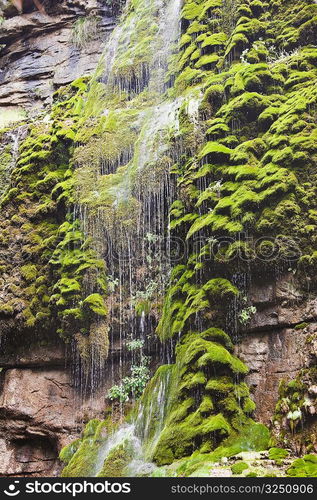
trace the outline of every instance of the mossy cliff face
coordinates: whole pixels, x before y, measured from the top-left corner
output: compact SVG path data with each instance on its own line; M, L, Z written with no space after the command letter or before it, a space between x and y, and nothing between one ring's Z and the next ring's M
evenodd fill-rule
M21 332L31 332L52 326L65 339L75 338L84 357L90 354L89 339L102 345L106 356L108 324L117 331L122 345L127 331L134 337L152 337L154 329L167 352L172 345L169 368L160 367L141 398L137 432L142 436L148 457L161 466L195 453L212 455L211 459L269 445L267 431L252 420L254 405L244 380L249 368L233 354L233 346L246 331L256 311L251 299L250 282L269 275L273 284L283 272L291 273L300 296L307 298L316 293L316 190L317 4L311 1L186 0L182 2L134 1L129 2L104 58L90 81L82 79L59 91L50 118L29 127L11 177L11 188L3 197L3 235L4 255L15 255L13 290L11 285L2 312L6 320L13 317ZM85 435L79 445L61 452L67 465L64 475L94 474L94 457L101 442ZM298 429L296 416L306 408L306 394L313 383L302 381L295 397L291 386L282 387L276 421L285 419L285 399L292 433ZM157 42L165 27L160 11L173 5L176 23L170 24L168 50ZM129 458L119 446L116 455L104 463L103 474L113 473L112 462L122 476ZM183 253L170 252L171 237L182 243ZM179 14L182 21L178 47L172 43L176 39ZM309 429L316 429L315 414L309 414ZM165 397L162 413L158 410L163 384ZM109 247L119 255L118 261L105 254ZM308 437L298 432L297 447ZM290 446L287 434L276 437ZM137 264L136 257L144 247L146 251ZM108 293L110 306L109 315L104 301ZM4 259L4 271L12 271L8 262ZM252 437L247 430L258 428ZM305 442L303 450L315 444ZM108 292L104 280L108 272ZM313 355L307 364L316 362Z
M249 391L247 385L239 380L247 371L247 367L237 358L232 353L233 348L230 338L222 330L212 328L201 333L188 333L183 339L176 349L176 363L172 376L169 402L162 431L152 449L152 456L159 465L170 464L173 460L189 455L195 450L205 453L212 451L227 437L242 430L245 425L252 425L252 420L248 417L252 414L255 405L249 396Z
M233 26L221 17L221 1L208 8L208 17L204 12L205 1L199 4L185 3L183 14L186 33L183 37L183 51L181 66L185 68L176 80L176 85L189 73L192 84L200 80L204 96L199 110L205 137L193 160L185 159L178 172L180 199L173 205L171 226L190 241L196 236L228 237L218 251L217 241L200 249L197 259L198 263L211 253L215 265L225 263L236 267L238 258L241 270L245 269L243 259L258 265L252 244L253 239L261 237L260 255L264 261L266 254L270 255L272 238L281 237L279 260L296 260L295 246L290 243L296 236L301 238L301 266L313 266L314 243L315 145L316 56L311 32L316 5L312 2L303 5L299 2L237 3L236 21ZM197 65L198 52L204 58L208 53L215 58L212 72L207 65ZM211 23L216 34L210 35L207 25L202 25L204 20ZM305 39L305 44L298 42Z
M55 94L56 102L51 114L34 123L24 125L26 138L22 140L10 176L10 187L1 199L1 279L7 286L0 307L2 330L9 342L12 335L18 343L20 335L41 335L46 331L56 332L67 341L76 337L84 357L90 354L83 347L87 336L97 330L100 344L104 343L103 352L107 351L107 326L105 322L107 311L105 304L106 287L104 262L98 259L90 243L85 236L73 210L74 204L72 193L73 176L72 151L78 122L76 109L82 90L82 82L75 82L72 86ZM9 326L14 324L14 336ZM11 133L19 133L18 128Z
M185 109L180 133L183 155L173 169L177 182L179 198L172 204L170 228L174 234L187 241L188 260L174 269L157 332L162 340L196 330L204 331L211 325L227 329L230 336L236 338L250 320L255 311L248 296L251 277L288 270L293 272L297 286L306 297L311 293L315 244L316 151L314 138L316 134L316 49L313 38L316 9L314 2L216 2L185 2L182 14L182 34L178 69L174 89L175 94L199 89L201 98L198 110L199 129L194 132ZM177 437L177 424L168 421L161 438L174 434L179 447L176 453L181 455L182 440ZM180 419L185 421L197 414L189 407ZM171 437L164 451L167 457L174 445ZM198 437L204 441L201 429ZM199 371L196 365L192 376ZM214 419L218 413L211 411Z

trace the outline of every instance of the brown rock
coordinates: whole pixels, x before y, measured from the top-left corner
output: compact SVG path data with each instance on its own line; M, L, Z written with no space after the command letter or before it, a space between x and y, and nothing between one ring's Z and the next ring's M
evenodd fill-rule
M30 352L28 358L18 354L15 359L17 366L5 369L1 372L0 389L0 475L55 475L59 473L61 465L57 458L61 448L78 437L82 429L87 414L90 418L97 417L102 418L104 406L104 390L86 400L79 397L72 384L70 375L65 368L65 358L61 364L61 348L58 353L53 347L40 347Z
M51 95L58 86L66 84L83 75L92 73L96 66L106 41L114 26L115 21L106 5L96 0L71 2L63 0L57 2L46 2L47 8L47 15L33 9L26 9L26 13L20 15L16 9L3 9L8 18L0 25L0 44L4 45L0 52L0 107L7 106L23 106L23 108L32 108L32 112L50 101ZM75 21L90 14L98 18L98 30L96 39L88 41L83 47L78 48L72 41L72 35Z

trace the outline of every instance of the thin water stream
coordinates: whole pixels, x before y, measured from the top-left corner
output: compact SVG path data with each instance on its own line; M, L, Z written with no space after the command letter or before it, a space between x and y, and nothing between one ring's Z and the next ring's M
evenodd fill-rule
M153 319L149 319L146 304L158 302L163 295L170 270L168 219L170 205L175 198L169 172L173 162L170 152L170 137L178 133L180 108L185 101L184 97L168 98L166 91L170 87L166 77L170 58L175 50L180 34L180 11L183 0L145 0L141 2L128 1L120 22L111 35L98 68L96 79L102 79L108 90L104 110L97 110L110 120L119 120L122 113L131 110L128 129L135 137L134 144L120 145L120 153L110 162L101 155L93 174L97 181L91 183L90 194L94 205L87 204L87 187L83 198L79 193L77 211L86 235L97 243L96 250L106 262L108 273L112 280L113 292L109 298L110 351L118 343L119 375L112 366L113 378L124 376L127 362L124 346L129 340L142 339L146 344L155 336ZM148 28L147 20L152 22L153 36L143 38L146 47L141 48L141 37ZM98 365L97 375L93 384L98 388L98 374L102 372L99 353L95 351L95 361ZM113 95L122 95L122 106L118 106L116 101L110 101ZM188 108L193 110L193 122L197 106L188 98ZM96 200L108 199L106 203L100 202L96 212ZM141 70L136 74L139 58ZM134 309L139 305L140 310L137 316ZM144 304L145 309L140 308Z

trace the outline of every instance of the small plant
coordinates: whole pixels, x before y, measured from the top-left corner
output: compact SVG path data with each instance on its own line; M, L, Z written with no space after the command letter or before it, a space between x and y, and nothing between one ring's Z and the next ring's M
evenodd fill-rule
M150 378L150 371L148 367L149 363L149 358L143 356L139 365L132 365L131 370L131 375L127 377L123 378L121 385L116 385L111 388L110 389L107 396L111 401L118 400L122 403L126 403L131 399L138 399L142 394Z
M81 49L85 47L89 42L98 38L98 30L100 18L96 16L92 16L88 17L83 17L79 19L75 22L72 30L71 41L77 48Z
M122 384L120 385L115 385L110 388L108 393L108 397L111 401L118 400L122 403L127 402L129 399L129 395L127 391L126 392L126 387Z
M287 419L290 420L294 421L298 420L302 418L302 414L300 410L299 409L292 412L291 410L287 415Z
M290 430L291 428L291 433L294 433L296 427L301 420L302 418L302 413L300 409L298 408L297 410L293 411L289 411L286 417L289 422Z
M130 391L135 399L139 398L142 394L150 378L150 372L148 366L149 362L149 358L143 358L143 361L141 365L135 365L131 367L131 377L128 377L128 383Z
M144 345L144 340L140 339L133 339L135 340L128 341L126 344L128 351L134 351L138 349L142 349Z
M108 290L111 293L113 293L119 284L119 279L112 276L108 276L107 282Z
M143 314L148 315L151 311L152 306L152 302L155 296L158 292L158 284L155 280L150 280L147 284L145 290L140 291L136 291L135 295L133 296L135 311L137 316L142 316Z
M148 232L145 236L145 241L147 241L149 243L155 243L157 242L159 237L157 237L159 236Z
M298 55L299 51L299 48L295 49L292 51L288 52L283 49L280 49L273 45L272 45L268 47L269 53L269 55L267 59L268 63L273 64L280 63L284 62L285 63L292 57Z
M242 309L238 316L239 320L239 322L243 325L247 325L251 319L253 315L257 312L257 310L255 306L249 306L249 307Z
M249 63L246 58L249 51L249 49L245 49L241 54L240 58L241 62L241 63L245 64L249 64Z

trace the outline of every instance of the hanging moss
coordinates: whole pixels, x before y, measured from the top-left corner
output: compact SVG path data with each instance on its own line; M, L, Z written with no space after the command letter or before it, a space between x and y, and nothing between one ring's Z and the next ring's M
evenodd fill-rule
M65 339L69 339L80 330L89 331L89 323L108 314L103 303L106 292L105 279L105 264L97 256L90 246L81 230L80 221L70 214L73 208L72 179L73 172L72 155L78 116L76 107L86 89L84 80L61 89L55 95L51 121L39 121L35 124L28 125L26 137L20 144L15 167L11 173L11 190L0 200L7 217L2 216L0 226L8 230L8 237L3 243L5 252L9 253L14 249L16 257L15 264L8 264L7 272L20 277L20 284L15 288L11 288L10 302L10 314L18 316L17 331L27 331L31 328L37 333L52 327ZM85 289L85 282L88 276L91 284L89 294ZM19 232L19 246L15 240Z
M317 456L312 454L306 455L302 458L296 459L287 470L287 475L293 477L317 477Z
M100 472L99 471L98 477L126 477L127 472L126 469L128 465L133 457L133 450L130 445L128 441L121 444L112 450L107 457Z
M250 422L240 406L246 404L249 399L249 393L246 384L234 385L235 374L244 375L247 371L245 365L231 354L232 346L230 339L223 331L212 328L202 333L188 333L177 348L176 363L171 382L174 391L169 391L170 397L167 411L164 421L165 423L153 452L153 458L160 465L168 464L174 460L190 454L193 448L199 446L203 449L211 451L222 441L236 430ZM220 377L209 375L220 371L227 374Z

